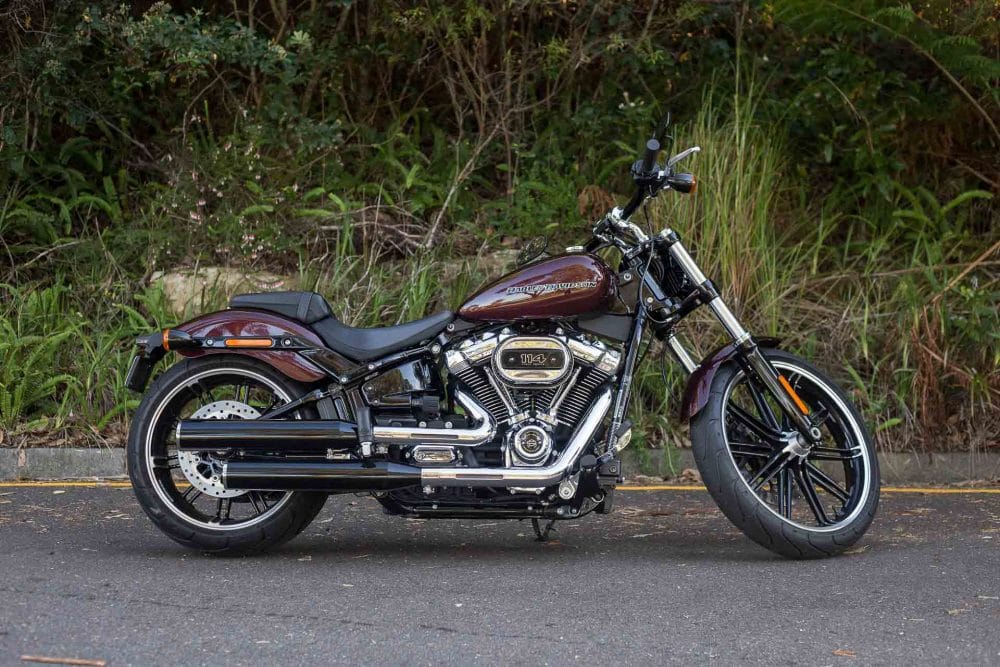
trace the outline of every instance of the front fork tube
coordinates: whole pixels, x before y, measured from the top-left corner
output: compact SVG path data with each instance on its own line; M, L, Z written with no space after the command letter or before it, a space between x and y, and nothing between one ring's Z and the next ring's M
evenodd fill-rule
M759 350L750 333L744 329L680 241L676 233L668 229L661 232L661 237L668 246L668 251L685 273L709 298L707 304L742 353L749 367L778 402L783 411L802 434L812 443L819 442L821 433L809 417L808 409L801 401L787 382ZM666 341L677 358L689 373L695 368L694 362L672 333Z

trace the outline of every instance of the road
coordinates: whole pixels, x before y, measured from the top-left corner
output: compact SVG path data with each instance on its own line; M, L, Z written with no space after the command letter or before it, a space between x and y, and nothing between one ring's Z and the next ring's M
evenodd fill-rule
M110 665L189 664L688 664L701 662L833 665L876 664L1000 664L1000 495L887 493L871 533L847 555L825 561L786 562L751 543L727 523L704 491L619 492L617 514L561 524L550 543L534 542L528 522L418 521L382 516L372 499L350 496L331 499L317 521L299 538L269 555L240 559L207 557L181 549L156 532L126 488L0 487L0 665L18 664L22 654L104 660Z

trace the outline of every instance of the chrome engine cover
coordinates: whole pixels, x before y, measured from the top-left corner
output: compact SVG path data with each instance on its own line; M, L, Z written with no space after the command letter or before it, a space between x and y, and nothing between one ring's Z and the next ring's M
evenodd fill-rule
M594 338L555 327L548 332L517 333L512 327L496 330L466 339L447 351L445 357L449 373L459 384L459 392L468 392L493 418L497 426L498 440L475 447L475 455L509 468L543 467L565 446L564 442L578 426L600 393L617 374L621 364L621 353Z
M508 457L506 463L508 467L523 467L538 466L547 463L553 450L553 438L548 427L539 422L528 421L517 424L508 431L505 447Z
M511 385L553 385L564 379L571 370L573 357L567 345L559 339L552 337L524 336L512 336L500 343L492 356L493 367L500 379Z

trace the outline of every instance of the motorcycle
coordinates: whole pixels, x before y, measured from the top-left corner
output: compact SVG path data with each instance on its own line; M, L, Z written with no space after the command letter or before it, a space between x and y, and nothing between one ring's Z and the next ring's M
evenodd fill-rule
M138 501L157 527L180 544L212 553L259 552L295 537L318 514L329 494L370 493L390 515L426 518L530 519L540 540L559 521L612 512L616 486L624 481L620 454L633 435L627 413L643 337L659 339L689 376L681 405L681 419L689 421L693 454L705 485L722 512L751 539L786 558L832 557L862 537L874 517L879 497L879 470L872 439L850 398L821 370L783 349L779 340L754 337L744 328L671 228L649 235L631 217L644 204L663 191L694 193L697 180L674 167L701 149L693 146L658 165L666 122L630 169L637 189L629 202L597 221L587 244L543 257L544 245L528 244L517 269L473 294L456 312L444 311L413 322L380 328L353 328L340 322L325 299L314 292L271 292L235 296L226 310L197 317L181 325L139 337L126 382L129 389L143 393L157 363L172 351L182 358L151 383L132 421L127 448L128 471ZM713 313L731 341L696 363L677 335L676 324L703 305ZM616 269L597 254L621 256Z

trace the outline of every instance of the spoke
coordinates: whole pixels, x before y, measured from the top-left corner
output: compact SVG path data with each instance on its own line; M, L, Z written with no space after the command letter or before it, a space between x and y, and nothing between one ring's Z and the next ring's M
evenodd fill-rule
M730 442L729 447L734 456L743 456L764 458L768 458L774 451L771 446L754 443L736 442Z
M760 488L786 467L788 463L788 458L786 452L780 451L772 455L765 464L755 475L750 481L750 487L754 492L758 492Z
M812 483L800 467L796 472L795 478L798 485L818 522L821 526L829 524L830 522L822 505L822 503Z
M232 506L232 499L228 498L218 498L216 518L220 523L230 519L230 514Z
M814 426L819 427L823 425L830 417L830 413L828 409L824 407L821 407L813 411L810 417Z
M776 431L779 430L777 419L773 411L766 401L766 397L762 394L752 382L748 382L747 387L759 414L767 426Z
M810 463L806 461L805 470L807 477L817 484L826 491L843 503L847 502L849 498L849 494L841 488L834 480L821 470Z
M214 402L214 398L211 393L211 389L206 389L199 380L187 386L192 390L201 404L204 405Z
M189 503L191 503L203 494L199 489L198 491L194 486L191 486L182 494L182 498Z
M180 467L177 455L175 454L166 457L160 456L153 456L153 465L154 469L163 470L170 470L177 469Z
M779 513L786 518L791 518L792 492L793 488L792 475L791 471L787 467L779 473L778 478L777 492Z
M258 492L251 492L247 494L248 499L257 515L260 515L263 511L260 507L257 500Z
M808 459L839 461L848 461L860 457L862 453L860 447L848 449L844 449L829 447L814 447L809 450Z
M729 414L737 421L748 429L755 435L768 442L775 443L780 441L781 433L768 427L737 405L730 403L727 407Z

